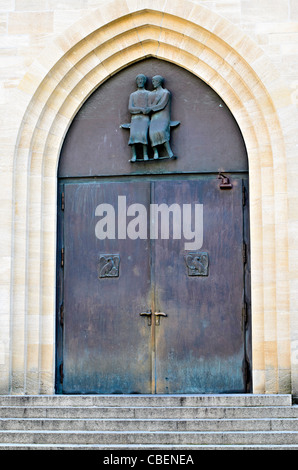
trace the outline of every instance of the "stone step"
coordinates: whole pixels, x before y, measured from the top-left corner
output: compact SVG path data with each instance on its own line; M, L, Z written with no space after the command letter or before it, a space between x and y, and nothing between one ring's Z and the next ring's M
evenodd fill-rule
M0 406L44 406L59 407L63 406L80 407L85 406L108 407L209 407L233 407L280 406L292 406L292 395L265 395L249 394L225 395L221 395L50 395L14 396L8 395L4 396L0 396Z
M133 395L79 395L75 396L55 395L51 396L0 396L0 450L25 449L62 449L66 450L77 449L85 450L90 449L106 450L119 449L185 450L190 449L209 450L234 449L298 449L298 407L292 404L292 395Z
M150 452L150 456L155 450L157 457L159 451L166 451L168 456L168 451L180 451L179 454L185 455L187 460L189 454L195 459L195 454L190 452L206 450L216 451L235 450L279 450L298 450L298 445L263 445L255 444L247 445L243 444L235 445L190 445L138 445L99 445L95 444L87 445L56 444L58 445L32 444L28 445L22 444L0 444L0 450L64 450L82 450L113 451L115 450L119 452L130 451L132 456L134 457L138 456L139 461L147 463L146 457L142 456L141 452L144 451ZM154 463L153 457L149 461ZM159 460L157 464L162 464ZM101 457L100 464L103 457Z
M90 432L94 431L129 432L141 431L148 432L187 432L191 431L208 432L215 431L219 432L232 431L298 431L298 420L289 418L285 419L197 419L186 420L184 419L179 420L175 419L146 419L128 419L124 420L114 419L42 419L0 419L0 431L86 431Z
M0 406L0 418L32 418L87 419L225 419L266 418L298 418L298 406L250 407L222 407L218 406L214 407L131 407L111 407L89 406L84 407L76 406L61 407L41 406Z
M264 445L268 446L275 445L285 445L298 446L298 431L253 431L203 432L186 431L182 432L164 432L158 431L150 432L136 431L132 432L120 431L115 432L109 431L55 431L0 431L0 444L20 444L63 445L68 444L73 446L78 445L107 445L111 446L126 445L145 445L149 446L154 445L165 446L186 445L194 445L198 446L205 445Z

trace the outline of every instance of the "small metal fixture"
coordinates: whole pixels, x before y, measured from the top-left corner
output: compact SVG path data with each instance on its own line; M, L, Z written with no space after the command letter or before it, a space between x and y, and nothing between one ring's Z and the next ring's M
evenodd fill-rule
M160 325L160 317L168 317L168 315L162 312L155 312L155 325L158 326Z
M151 326L152 324L152 318L151 320L152 315L152 311L151 310L147 312L144 312L140 313L140 316L147 317L148 319L148 326Z
M222 181L220 185L220 189L232 189L233 185L231 183L229 178L221 173L219 173L218 178L218 179L222 179Z
M102 278L108 278L119 277L120 256L118 255L100 255L99 259L98 270L98 275L99 279Z
M188 253L185 257L185 261L187 266L188 272L188 276L208 276L209 272L209 256L207 252L194 252L192 253Z

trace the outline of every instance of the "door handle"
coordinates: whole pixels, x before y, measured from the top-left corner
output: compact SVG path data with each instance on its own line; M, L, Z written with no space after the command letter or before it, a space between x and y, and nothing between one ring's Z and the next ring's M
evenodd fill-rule
M160 317L168 317L168 315L162 312L155 312L155 325L158 326L160 325Z
M143 312L138 315L143 316L147 316L148 318L148 326L151 326L152 322L151 316L152 318L152 312L150 311L146 312Z

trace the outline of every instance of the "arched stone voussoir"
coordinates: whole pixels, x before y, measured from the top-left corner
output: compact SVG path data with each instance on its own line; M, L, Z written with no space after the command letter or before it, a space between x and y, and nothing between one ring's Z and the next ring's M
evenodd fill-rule
M280 384L270 382L266 373L272 366L266 354L267 344L263 341L269 324L277 324L278 310L275 302L271 302L270 323L268 319L269 313L263 314L268 295L266 285L276 286L278 278L277 260L279 233L287 237L286 215L273 226L273 236L264 221L280 204L279 194L276 190L276 182L281 178L285 192L287 179L284 137L285 117L281 95L286 93L278 73L260 48L239 28L205 7L189 0L184 0L182 9L180 0L107 0L97 9L86 15L56 38L29 69L19 87L24 96L24 112L15 149L14 176L14 192L15 212L13 222L13 290L12 297L20 323L13 318L12 348L29 335L26 306L30 305L30 315L35 318L40 338L54 338L55 312L55 263L56 237L55 233L57 204L56 180L60 151L66 133L76 113L93 91L111 76L130 64L148 57L154 57L169 61L188 70L203 80L217 92L229 107L237 121L246 143L250 170L252 281L253 354L256 392L276 390ZM38 350L40 364L48 364L41 373L48 379L42 389L52 393L55 378L53 370L54 357L48 358L49 348L54 353L54 345L47 343L47 347L41 344ZM279 360L278 335L276 331L276 339L269 344L276 360L272 376L278 377ZM28 265L39 267L38 272L27 277ZM269 198L265 188L269 178L273 181ZM29 210L30 200L35 202L34 212ZM40 225L34 219L34 214L40 214ZM288 282L288 272L284 272L283 282ZM276 297L278 292L273 289L269 295ZM16 367L12 375L22 374ZM48 334L44 329L50 325L52 329ZM35 303L36 291L40 301ZM41 321L45 314L47 322ZM287 207L282 199L282 208ZM36 228L38 224L41 229L39 233ZM34 245L41 247L35 251Z

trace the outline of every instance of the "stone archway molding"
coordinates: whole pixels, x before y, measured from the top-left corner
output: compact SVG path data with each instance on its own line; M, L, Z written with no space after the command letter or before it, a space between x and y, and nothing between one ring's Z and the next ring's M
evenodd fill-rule
M88 14L55 39L30 68L19 86L20 129L16 146L14 164L14 197L12 265L12 329L11 393L37 394L54 392L55 370L55 318L57 167L62 143L73 118L91 93L112 75L128 65L147 57L154 57L173 62L201 78L220 95L232 112L242 132L248 152L250 175L250 203L252 270L253 380L255 393L291 392L291 384L289 295L277 296L279 288L289 294L287 214L287 185L285 143L287 137L283 129L290 115L284 107L285 97L290 93L283 85L278 72L272 65L263 52L249 37L229 21L191 0L183 0L183 10L177 0L107 0L101 7ZM283 324L281 337L279 328Z

